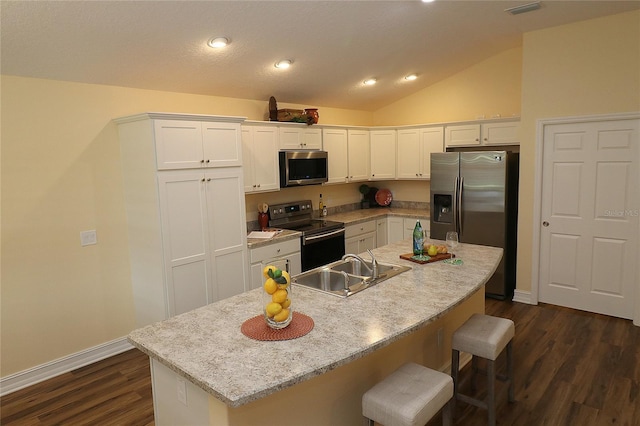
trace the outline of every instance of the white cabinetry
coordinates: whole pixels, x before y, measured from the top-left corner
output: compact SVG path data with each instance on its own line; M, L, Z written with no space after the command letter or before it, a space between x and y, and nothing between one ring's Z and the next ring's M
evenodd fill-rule
M346 129L339 129L325 128L322 135L324 150L328 152L329 161L328 162L328 179L327 183L344 183L348 182L348 137Z
M376 247L381 247L387 244L388 239L387 230L387 218L376 219Z
M445 147L468 146L491 145L519 145L519 121L505 121L499 122L446 126L445 131Z
M279 190L278 146L278 129L275 127L246 125L242 125L242 130L244 185L245 193L259 192Z
M444 134L444 127L430 127L424 128L398 130L397 135L397 157L398 161L397 174L397 179L430 179L430 155L434 152L443 152Z
M317 150L322 150L322 133L320 128L298 124L288 126L283 126L279 127L279 148L282 150L298 150L302 149Z
M183 170L157 170L162 166L156 162L158 120L166 128L180 128L185 119L190 127L200 128L203 134L210 129L225 129L219 134L223 141L241 140L240 118L229 117L197 116L191 120L182 115L163 114L149 113L115 120L119 125L132 280L137 326L143 326L221 299L243 292L248 275L248 260L246 242L246 225L242 167L232 167L225 161L210 161L207 168L195 171L188 163ZM201 127L191 125L200 120ZM176 126L165 126L174 120ZM215 131L205 138L214 137ZM231 128L235 136L228 134ZM223 156L210 156L219 159Z
M349 180L350 182L361 181L365 181L369 179L370 171L370 130L348 129L348 164Z
M403 229L403 239L412 238L413 236L413 231L418 220L420 221L423 231L427 231L427 238L429 234L430 223L428 219L414 218L404 218L403 221L404 226Z
M396 178L396 130L372 130L370 133L370 141L371 159L370 168L371 172L370 176L371 180L387 180Z
M387 220L388 239L387 237L388 244L394 243L403 240L404 236L404 220L400 217L388 217Z
M374 249L376 246L376 235L377 229L376 220L372 220L367 222L351 225L345 227L345 253L358 254L365 252L368 249Z
M369 131L356 129L341 129L325 128L322 135L323 143L323 149L328 152L329 158L329 170L328 183L342 183L360 181L365 181L369 179L370 144L369 139Z
M292 276L301 273L300 239L291 240L259 247L250 250L250 270L251 282L250 289L260 288L264 282L263 271L264 266L274 263L280 264L285 263L287 272Z
M212 167L225 167L242 166L242 147L241 140L236 124L223 122L212 122L179 120L165 120L159 119L154 121L155 152L158 170Z

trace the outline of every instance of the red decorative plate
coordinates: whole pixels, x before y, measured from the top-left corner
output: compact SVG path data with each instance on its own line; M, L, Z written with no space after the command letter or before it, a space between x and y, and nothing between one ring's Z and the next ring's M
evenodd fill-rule
M391 203L392 199L392 194L390 190L386 189L381 189L377 191L375 195L375 199L378 204L382 206L387 206Z

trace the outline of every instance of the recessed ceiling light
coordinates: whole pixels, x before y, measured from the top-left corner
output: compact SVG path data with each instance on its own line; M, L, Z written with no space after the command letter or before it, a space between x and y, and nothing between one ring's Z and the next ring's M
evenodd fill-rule
M422 0L423 3L429 3L434 2L434 0Z
M209 40L208 45L213 48L219 48L227 46L229 43L229 39L228 39L224 37L216 37Z
M417 79L417 75L415 74L412 74L405 76L404 79L410 81L416 80Z
M282 60L275 63L275 67L281 69L286 69L290 67L292 63L292 61L290 60Z
M364 80L363 84L364 83L366 85L372 85L376 84L377 80L374 78L369 78L371 79Z

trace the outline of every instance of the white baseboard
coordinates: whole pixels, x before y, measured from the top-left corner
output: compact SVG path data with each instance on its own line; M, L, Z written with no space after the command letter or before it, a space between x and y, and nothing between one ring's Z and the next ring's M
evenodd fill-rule
M518 290L516 289L514 292L513 301L516 302L528 304L538 304L532 302L531 293L530 291L526 291Z
M2 396L76 369L129 350L134 347L127 341L126 337L123 337L46 363L5 377L0 378L0 396Z

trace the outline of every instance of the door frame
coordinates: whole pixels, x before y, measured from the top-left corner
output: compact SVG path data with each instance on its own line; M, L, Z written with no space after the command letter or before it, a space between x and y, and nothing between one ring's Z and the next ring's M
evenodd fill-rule
M536 136L534 182L534 200L532 244L532 260L530 304L538 304L539 300L539 288L540 246L541 242L540 229L540 224L542 220L542 174L544 147L544 135L545 127L549 125L564 124L574 124L601 121L624 120L629 120L640 119L640 112L634 112L632 113L626 113L580 116L538 119L536 123ZM634 304L633 325L640 326L640 286L637 286L634 296L635 301ZM640 268L636 268L636 283L640 283ZM640 168L640 148L639 146L637 162ZM638 263L640 266L640 247L638 250Z

